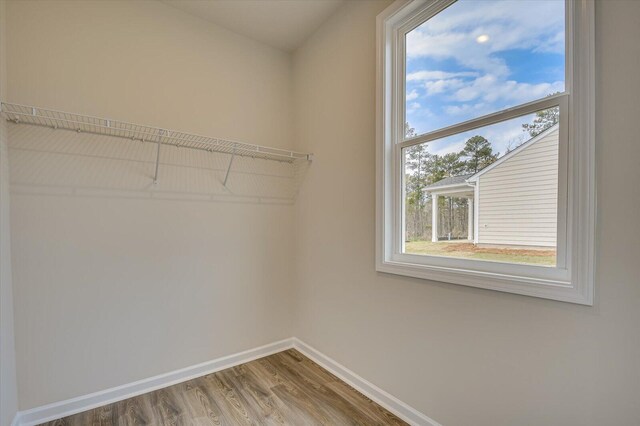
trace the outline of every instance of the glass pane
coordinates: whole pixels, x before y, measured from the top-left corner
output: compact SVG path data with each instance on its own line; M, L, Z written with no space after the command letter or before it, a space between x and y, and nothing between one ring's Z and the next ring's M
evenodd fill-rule
M548 96L565 90L565 0L488 0L479 2L475 0L459 0L406 35L406 109L407 137L415 136Z
M403 149L405 177L404 223L405 253L549 266L556 266L559 133L559 107L546 110Z

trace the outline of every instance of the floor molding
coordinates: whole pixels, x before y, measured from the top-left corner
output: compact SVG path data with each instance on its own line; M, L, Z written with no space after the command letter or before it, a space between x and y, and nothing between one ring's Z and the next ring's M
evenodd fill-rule
M294 337L293 339L293 347L306 356L366 396L411 425L430 426L441 426L439 423L368 381L331 358L314 348L300 340Z
M116 387L86 395L18 412L11 426L32 426L109 404L209 374L292 348L296 349L333 374L369 398L412 425L429 426L441 426L441 425L358 375L339 363L307 344L296 338L290 338L245 351L174 371Z
M105 405L146 393L241 364L274 354L293 347L293 339L289 338L280 341L188 367L116 387L86 395L38 407L20 412L16 415L15 426L31 426L57 419Z

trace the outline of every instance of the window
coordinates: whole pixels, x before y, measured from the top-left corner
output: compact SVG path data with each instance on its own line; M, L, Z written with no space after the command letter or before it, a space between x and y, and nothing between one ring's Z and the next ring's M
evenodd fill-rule
M593 304L594 194L593 3L564 0L533 1L519 0L415 0L394 3L378 17L378 62L377 267L378 271L584 304Z

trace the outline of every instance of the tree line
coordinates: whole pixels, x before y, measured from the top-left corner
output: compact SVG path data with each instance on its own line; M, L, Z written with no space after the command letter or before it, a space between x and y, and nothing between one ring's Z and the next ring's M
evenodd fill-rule
M494 152L492 145L484 136L475 135L467 139L463 148L458 152L453 152L442 155L432 154L428 151L428 143L415 145L405 149L405 214L406 240L431 240L432 197L424 191L426 187L448 177L474 174L496 161L500 156L500 152ZM451 197L440 197L438 208L439 238L466 239L468 232L468 202L465 198ZM537 113L532 123L523 125L523 131L531 138L536 136L559 121L559 108L552 108ZM405 132L407 139L417 136L415 130L406 122ZM507 146L507 153L526 141L522 140L519 144Z

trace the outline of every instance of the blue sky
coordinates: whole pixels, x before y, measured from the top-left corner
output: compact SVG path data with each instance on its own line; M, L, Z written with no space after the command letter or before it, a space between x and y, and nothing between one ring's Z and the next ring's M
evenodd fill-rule
M564 89L565 58L564 53L564 0L460 0L407 34L406 99L406 119L418 134L431 131L517 105L541 98ZM481 134L489 139L495 150L503 154L508 145L524 141L521 124L532 121L533 116L527 116L494 125L489 128L477 130L470 135L459 135L431 144L429 151L435 153L451 152L473 134Z

